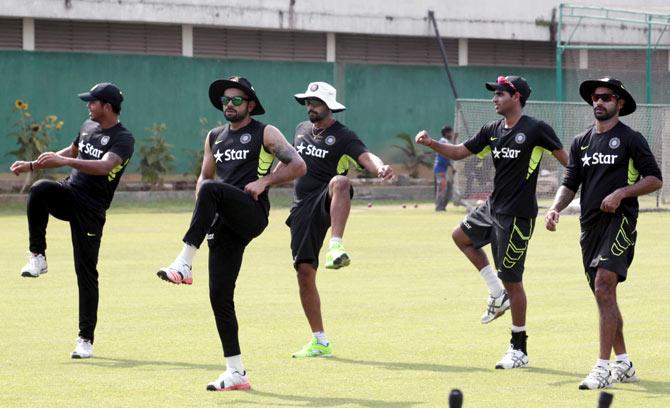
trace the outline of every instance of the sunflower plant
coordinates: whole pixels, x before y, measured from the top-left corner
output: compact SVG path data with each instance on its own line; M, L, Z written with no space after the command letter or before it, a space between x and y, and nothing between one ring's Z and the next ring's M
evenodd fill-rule
M59 132L65 123L55 115L48 115L38 122L29 111L29 105L27 102L17 99L14 104L13 108L18 117L14 125L14 131L8 135L15 139L18 147L7 154L15 156L16 160L27 161L35 160L41 154L47 151L51 140L53 132ZM22 192L31 181L43 178L44 171L37 170L35 172L27 173L25 182L21 190Z

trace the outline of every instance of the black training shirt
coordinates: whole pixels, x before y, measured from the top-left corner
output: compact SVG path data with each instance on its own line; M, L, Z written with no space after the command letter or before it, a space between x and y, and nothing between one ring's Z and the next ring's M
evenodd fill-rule
M313 132L312 122L306 121L299 124L295 131L293 145L306 163L307 173L295 181L295 201L301 200L313 192L321 189L330 182L333 177L339 174L346 174L350 163L360 166L357 161L360 155L368 151L365 145L355 133L336 120L330 127L317 134Z
M266 124L253 119L245 127L235 130L231 130L229 124L212 129L208 135L208 140L216 167L216 175L219 180L243 190L246 185L259 179L267 174L275 156L266 150L263 144L263 136ZM259 201L269 210L268 190L259 195Z
M634 184L642 177L653 176L662 179L661 172L647 142L643 136L621 122L605 133L598 134L593 127L576 136L571 146L569 164L562 184L576 193L581 183L581 195L580 199L581 215L581 223L588 224L597 221L600 216L604 214L600 209L602 201L605 197L619 188ZM622 200L617 212L637 218L639 206L637 197L632 197Z
M495 213L534 219L538 212L536 196L536 188L539 165L544 151L552 152L562 148L562 144L551 127L543 121L524 115L514 127L508 129L504 127L504 119L492 122L482 127L478 133L463 144L471 152L482 158L490 151L495 169L494 187L490 197L491 208Z
M122 159L122 163L117 166L105 175L90 175L73 168L69 177L65 180L65 184L71 187L85 207L97 212L104 212L110 205L121 177L125 170L134 150L134 137L120 122L108 129L102 129L98 123L87 119L82 125L79 133L72 142L78 146L78 159L87 160L100 160L108 151L117 155Z

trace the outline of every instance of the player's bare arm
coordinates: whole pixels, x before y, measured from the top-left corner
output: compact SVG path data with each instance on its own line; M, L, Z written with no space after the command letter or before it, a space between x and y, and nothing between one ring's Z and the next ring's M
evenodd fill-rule
M457 145L447 144L441 143L431 138L426 130L422 130L416 135L415 140L416 143L426 146L445 157L452 160L461 160L473 154L462 143Z
M208 141L209 141L210 133L205 137L203 161L201 167L201 172L198 178L195 191L196 199L199 191L202 184L205 180L210 180L214 178L216 170L215 162L211 150L211 148Z
M554 202L545 216L545 224L546 228L550 231L555 231L558 223L559 222L560 212L567 207L574 198L576 193L577 192L573 191L565 186L560 186L555 196Z
M374 154L369 152L365 152L360 155L357 160L366 170L373 174L375 174L379 177L385 180L391 179L394 175L393 170L390 165L385 165L383 161L379 157Z
M565 149L558 149L553 151L552 150L552 155L560 162L563 167L566 167L568 163L569 156Z
M267 125L264 131L264 145L283 165L277 168L271 173L245 186L245 191L251 194L253 198L257 200L259 195L265 191L268 187L279 184L285 183L303 175L306 173L306 165L295 149L289 144L281 132L275 126Z
M43 166L38 168L38 160L33 161L16 161L10 166L10 170L16 175L27 172L39 169L40 168L48 168ZM73 158L77 156L78 152L78 148L76 144L73 144L57 152L46 152L41 154L40 157L44 155L56 155Z
M661 188L663 184L662 180L654 176L648 176L641 179L632 185L618 189L613 192L604 198L600 207L601 211L611 213L615 212L624 198L635 197L651 193Z

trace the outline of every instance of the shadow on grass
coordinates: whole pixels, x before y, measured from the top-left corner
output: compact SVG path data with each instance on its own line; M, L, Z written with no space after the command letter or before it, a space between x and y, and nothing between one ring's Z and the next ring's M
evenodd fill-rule
M94 358L82 360L72 360L64 364L83 364L108 368L127 368L148 367L152 366L164 368L167 367L171 367L176 370L187 369L197 369L221 371L226 367L222 364L202 364L183 362L155 361L145 360L118 359L93 356Z
M338 362L384 368L389 370L408 371L422 371L439 372L462 373L487 372L493 371L477 367L471 367L453 366L436 364L416 363L392 362L369 361L361 360L356 360L338 357L331 357L329 360Z
M274 393L256 390L254 388L244 393L260 397L278 399L278 402L259 401L255 401L247 399L240 399L220 401L220 404L227 405L236 405L234 404L247 405L273 406L302 407L333 407L351 405L363 407L407 408L425 404L423 402L401 401L387 401L370 399L354 398L347 398L307 396L283 394ZM323 393L326 390L318 390ZM402 392L402 390L397 391Z

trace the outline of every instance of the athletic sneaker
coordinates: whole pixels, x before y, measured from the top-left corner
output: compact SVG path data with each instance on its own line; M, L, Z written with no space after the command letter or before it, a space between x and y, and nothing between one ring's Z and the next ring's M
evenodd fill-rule
M71 354L71 358L76 359L82 359L89 358L93 356L93 345L90 340L78 337L75 350Z
M192 273L191 266L179 261L175 260L173 263L166 267L161 268L157 273L158 277L166 281L176 284L192 284Z
M319 357L332 357L332 346L330 343L326 346L318 342L317 338L313 338L311 342L306 344L302 349L292 354L293 359L294 358Z
M337 269L348 266L350 263L350 259L346 252L345 248L342 244L337 242L333 242L329 247L326 257L326 262L325 267L328 269Z
M632 362L628 363L621 361L617 361L611 365L612 383L629 383L638 382L639 378L637 377L635 369Z
M527 356L523 351L515 349L511 344L509 348L499 362L497 362L495 368L498 369L503 369L524 368L528 366L529 360Z
M228 369L223 373L214 381L209 383L206 389L209 391L222 391L243 390L247 390L251 388L246 371L242 373Z
M481 318L481 323L486 324L491 322L504 314L506 310L510 308L510 302L508 294L506 290L503 290L503 293L497 297L489 295L487 305L487 309Z
M599 389L608 388L612 386L613 380L612 374L608 368L604 368L597 365L595 365L585 379L579 384L579 389L583 390L590 389Z
M36 254L30 253L28 260L26 264L21 270L21 277L32 277L36 278L42 274L44 274L48 272L46 257L42 254Z

